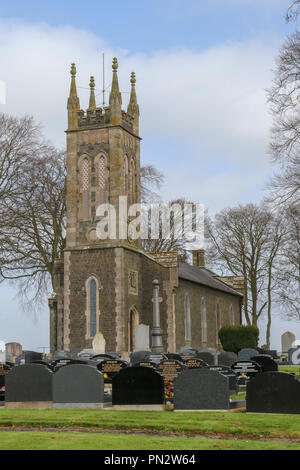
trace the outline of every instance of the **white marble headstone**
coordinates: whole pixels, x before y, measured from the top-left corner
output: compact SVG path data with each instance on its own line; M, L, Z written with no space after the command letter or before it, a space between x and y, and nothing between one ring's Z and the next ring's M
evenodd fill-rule
M104 354L105 352L105 348L106 342L102 333L100 332L98 332L95 336L92 343L94 353L97 354Z
M288 331L286 331L281 337L282 353L287 353L290 348L294 347L293 344L293 343L295 340L295 335L292 333Z
M135 331L135 345L134 350L137 351L150 351L150 343L149 326L147 325L141 324L136 326Z

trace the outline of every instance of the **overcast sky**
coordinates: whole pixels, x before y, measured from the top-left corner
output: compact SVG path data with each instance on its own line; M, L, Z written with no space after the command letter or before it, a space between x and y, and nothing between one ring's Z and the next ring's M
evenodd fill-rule
M142 144L141 151L142 164L151 163L166 174L166 182L162 190L164 200L182 196L203 204L212 213L225 207L240 203L259 202L263 196L266 182L273 170L267 154L270 120L265 91L271 84L275 57L284 38L296 25L286 25L284 16L291 0L150 0L115 0L111 2L91 0L87 3L73 0L42 2L35 0L0 0L0 79L6 82L6 105L0 105L0 111L18 115L31 114L42 124L45 135L60 147L65 147L66 105L70 80L70 64L76 61L78 90L82 109L88 106L88 86L90 74L95 76L99 104L101 103L102 73L101 67L102 53L105 53L105 86L110 86L112 57L117 55L119 63L119 79L124 107L128 100L130 72L135 70L137 79L137 94L140 107ZM44 306L37 315L22 312L13 287L3 285L0 289L0 340L21 342L27 350L49 345L48 311ZM300 325L275 319L272 331L272 347L280 349L280 334L289 329L300 339ZM265 342L262 328L261 344Z

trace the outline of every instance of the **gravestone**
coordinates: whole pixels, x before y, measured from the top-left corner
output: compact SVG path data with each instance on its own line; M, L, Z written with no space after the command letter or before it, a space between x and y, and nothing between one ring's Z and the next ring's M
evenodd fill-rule
M157 365L157 370L163 377L165 382L173 382L176 377L183 372L186 368L186 366L180 362L175 360L164 360Z
M44 365L36 364L23 364L11 369L7 374L5 378L5 398L6 404L11 405L15 403L25 402L29 403L36 402L44 402L45 407L52 407L52 383L53 373L49 368Z
M88 359L89 359L96 355L93 349L83 349L77 353L77 359L83 359L81 358Z
M60 368L63 367L73 365L77 365L75 364L82 365L86 365L87 363L87 361L78 359L67 359L69 358L63 359L64 358L60 359L57 359L50 362L50 367L52 367L55 372Z
M163 377L153 369L149 367L137 367L133 366L122 370L112 379L112 405L160 405L164 403L164 384Z
M291 363L294 365L300 365L300 347L296 348L298 349L295 349L291 355Z
M226 366L231 367L232 364L237 361L237 354L236 354L233 352L228 352L224 351L219 354L218 353L217 360L218 365L222 365Z
M108 352L107 355L108 355L113 359L122 360L122 359L121 355L115 352Z
M280 372L264 372L266 373L259 374L247 384L246 405L246 412L267 413L292 414L300 414L300 382L295 379L292 375Z
M104 381L102 373L92 366L80 364L72 364L58 369L53 376L53 400L55 408L103 408L104 396Z
M262 368L261 365L253 361L236 361L231 367L236 374L237 374L238 379L240 375L245 375L250 378L251 378L255 377L258 373L262 372Z
M27 364L29 364L35 361L42 360L43 360L43 355L44 354L33 351L23 351L21 355L16 358L15 363L17 366Z
M274 359L278 359L279 357L276 350L268 350L257 347L256 349L260 356L261 355L267 355L273 358Z
M247 361L251 360L251 358L257 355L258 355L258 351L255 349L249 348L245 348L239 351L237 360L240 361Z
M176 360L180 362L184 361L183 360L182 358L179 354L173 353L167 353L166 355L169 360Z
M278 364L273 360L271 356L267 355L259 355L261 354L258 355L253 357L252 360L252 361L256 362L261 365L262 369L262 372L273 372L278 371Z
M54 359L66 358L65 359L71 358L71 355L69 351L61 350L59 351L55 351L54 355L53 356Z
M150 328L148 325L140 324L136 326L135 331L135 351L142 351L149 350L150 352Z
M198 350L195 349L189 346L185 346L180 349L179 354L180 355L182 356L184 354L190 354L194 356L198 353Z
M9 371L10 369L10 367L8 365L4 364L0 364L0 389L4 387L5 387L5 377Z
M130 364L133 366L138 363L142 361L147 361L147 356L148 358L149 351L134 351L130 353Z
M134 366L145 367L149 367L155 369L157 368L157 364L153 362L147 361L142 361L134 364L136 365Z
M281 352L283 353L287 353L289 349L291 349L293 346L293 342L294 342L296 338L294 334L289 331L287 331L281 335Z
M11 343L6 343L6 353L13 358L13 361L19 356L22 354L22 346L20 343L14 342L9 342Z
M201 359L209 365L216 365L217 363L217 353L212 351L204 350L200 350L196 355L196 357Z
M208 366L208 364L201 359L195 357L191 357L193 358L186 359L183 361L185 365L188 369L196 369L203 368Z
M0 340L0 364L5 364L6 360L6 349L5 342Z
M104 375L104 379L105 383L111 383L112 380L115 375L123 369L127 367L128 367L128 365L125 361L112 359L107 359L102 361L97 365L97 369ZM108 378L106 378L104 374L106 374Z
M292 359L293 353L298 349L296 348L290 348L288 351L288 363L291 365L293 365Z
M167 356L165 354L161 353L148 353L147 357L146 355L146 360L158 364L163 361L166 360L167 360Z
M99 332L94 336L92 344L94 353L96 354L100 354L105 353L105 348L106 342L102 333L100 332Z
M218 365L220 366L207 366L206 369L207 369L218 372L228 377L229 381L229 390L232 391L237 391L237 376L235 372L230 367L222 365Z
M100 354L94 355L91 359L92 361L97 360L95 361L106 360L114 360L115 358L114 356L108 353L106 354ZM120 359L118 356L118 360Z
M202 368L204 369L189 369L185 371L176 378L174 382L174 410L215 410L219 409L224 410L229 409L229 378L218 372Z

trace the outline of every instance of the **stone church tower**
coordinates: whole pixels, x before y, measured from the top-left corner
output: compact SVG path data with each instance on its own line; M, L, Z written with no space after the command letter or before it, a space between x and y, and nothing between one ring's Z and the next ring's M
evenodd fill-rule
M131 92L127 111L123 110L117 75L118 63L114 57L112 67L113 77L108 106L96 107L94 77L90 78L90 93L89 106L86 111L81 110L76 87L76 68L72 63L70 95L68 99L67 162L66 202L67 208L67 225L64 258L55 262L53 280L54 292L49 300L50 314L50 351L90 349L95 335L101 333L105 341L105 351L120 353L124 358L135 349L137 326L142 324L150 332L153 325L152 280L158 280L160 288L160 304L163 347L166 352L175 352L187 344L198 349L220 349L218 330L226 324L239 324L241 320L242 294L238 291L240 279L223 279L205 267L204 254L201 250L193 253L193 266L180 261L176 252L148 254L141 251L139 241L126 232L131 220L126 211L125 224L120 224L119 199L126 199L128 207L141 201L140 170L139 108L135 90L135 74L131 73ZM106 215L96 210L104 204L108 204L115 209L117 222L116 237L99 238L96 228ZM144 347L149 349L149 338L145 338Z

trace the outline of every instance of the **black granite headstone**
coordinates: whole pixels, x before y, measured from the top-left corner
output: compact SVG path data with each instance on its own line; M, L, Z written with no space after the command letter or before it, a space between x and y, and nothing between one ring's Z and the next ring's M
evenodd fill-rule
M98 405L103 403L104 399L104 381L102 373L95 368L89 365L77 364L74 364L61 367L53 374L53 402L57 404L82 404Z
M174 382L174 410L204 410L229 409L229 378L218 372L204 368L202 369L189 369L185 371L176 378Z
M170 360L175 360L181 362L182 362L182 358L179 354L173 353L167 353L166 355L169 361Z
M134 351L130 353L130 364L133 366L138 363L141 362L147 361L147 358L149 354L149 351Z
M248 360L250 361L238 361L234 363L231 367L233 370L237 375L237 376L244 375L249 376L247 377L251 378L255 377L258 373L262 372L262 368L261 365L253 361Z
M163 404L165 399L164 394L164 381L162 376L152 368L148 367L137 367L129 367L120 371L112 380L112 405L150 405Z
M181 362L174 360L167 360L160 362L157 366L157 371L163 376L164 380L164 381L173 382L176 377L186 369L186 366Z
M185 365L188 369L197 369L206 367L209 365L203 360L195 357L191 357L193 358L185 359L183 361Z
M209 365L216 365L217 361L217 356L215 352L207 351L206 351L202 350L204 351L199 351L196 355L197 358L201 359Z
M300 414L300 382L295 379L292 375L280 372L265 372L258 375L247 384L246 405L246 412L267 413L292 414Z
M5 400L8 402L41 402L45 401L48 402L52 401L52 383L53 373L47 366L39 364L23 364L25 365L20 365L10 370L6 376L5 381Z
M278 371L278 364L273 360L271 356L267 355L263 355L259 354L259 355L254 356L251 360L256 362L261 365L262 369L262 372L274 372Z
M155 369L156 369L158 364L154 363L155 362L145 361L141 361L143 362L139 362L134 365L134 366L139 367L137 366L142 367L149 367Z
M237 376L235 372L230 368L232 367L222 366L207 366L206 368L223 374L224 375L228 377L229 381L229 387L230 391L236 391L237 389Z
M217 360L218 365L222 365L226 366L231 367L232 364L237 361L237 354L236 354L233 352L228 352L224 351L219 354L218 353Z
M97 368L104 376L105 384L106 383L111 383L113 377L121 370L127 367L128 367L128 365L125 361L112 359L108 359L110 360L104 360L100 362L97 366ZM108 375L106 379L105 375Z
M67 359L57 359L50 362L50 366L52 367L54 371L56 371L61 367L79 364L83 365L87 365L87 361L83 360L75 359L71 359L65 358Z
M43 355L44 354L33 351L23 351L21 355L17 357L15 361L15 365L19 366L17 365L29 364L35 361L42 360L43 360Z

